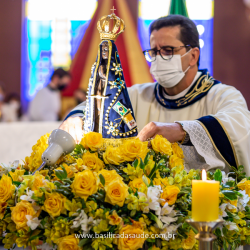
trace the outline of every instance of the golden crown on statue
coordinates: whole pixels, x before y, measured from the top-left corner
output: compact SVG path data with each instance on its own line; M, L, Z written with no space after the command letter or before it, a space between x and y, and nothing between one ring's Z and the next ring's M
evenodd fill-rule
M97 23L97 28L100 34L101 41L102 40L113 40L115 41L119 35L120 34L125 30L125 25L123 20L118 17L113 13L110 15L108 15L101 17ZM113 28L111 32L110 30L112 27L109 27L112 25L112 21L110 20L113 20Z

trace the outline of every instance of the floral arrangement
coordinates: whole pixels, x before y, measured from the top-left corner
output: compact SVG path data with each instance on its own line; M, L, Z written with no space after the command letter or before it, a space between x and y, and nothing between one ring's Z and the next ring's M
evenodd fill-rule
M103 147L103 138L99 133L90 132L84 136L81 142L70 155L61 157L56 165L31 175L41 164L41 155L47 147L48 134L40 138L34 147L30 157L26 157L24 164L15 163L8 165L1 165L0 172L0 229L5 249L29 246L33 249L86 250L107 250L111 249L126 250L148 249L153 250L188 249L198 249L198 243L194 237L197 231L185 221L191 218L191 184L193 179L201 179L200 170L191 169L188 173L184 168L183 153L177 142L172 144L161 136L157 135L151 142L152 147L148 148L148 142L142 142L138 139L125 140L123 144L117 147L111 146ZM215 231L217 238L215 242L217 248L234 249L241 245L250 244L250 228L249 224L250 214L249 202L250 190L250 178L246 177L242 166L227 174L217 169L215 172L208 172L208 179L220 180L220 216L224 221L223 226Z

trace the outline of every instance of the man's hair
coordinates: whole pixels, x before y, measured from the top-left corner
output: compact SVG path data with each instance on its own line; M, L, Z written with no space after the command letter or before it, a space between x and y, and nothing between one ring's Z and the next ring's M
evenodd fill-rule
M184 16L180 15L167 15L169 16L162 17L152 22L150 26L150 35L153 31L154 30L158 30L164 27L169 27L180 26L180 36L179 38L181 42L185 45L189 45L193 48L197 47L198 48L200 49L199 40L199 34L195 23L190 19ZM199 57L197 64L199 67L199 62L200 58Z
M54 71L51 77L51 81L55 76L58 76L60 79L64 77L64 76L68 76L71 77L71 74L67 71L63 70L65 69L59 68L55 70Z

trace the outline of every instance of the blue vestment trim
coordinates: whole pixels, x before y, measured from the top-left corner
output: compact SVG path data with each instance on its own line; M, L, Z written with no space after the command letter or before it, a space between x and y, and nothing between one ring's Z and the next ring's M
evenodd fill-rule
M218 152L223 158L230 166L238 167L238 162L234 147L230 138L227 132L224 128L222 123L216 118L210 115L197 119L199 122L203 127L207 133L211 141Z
M202 73L201 75L193 85L185 96L177 99L168 99L163 96L164 88L158 83L156 83L155 87L155 91L154 91L156 99L162 106L168 109L180 109L188 106L191 105L207 95L208 91L215 85L221 83L209 75L209 74L207 69L202 69L204 70L198 70Z
M72 111L68 114L64 120L65 120L72 116L76 114L82 115L83 117L84 113L83 110L74 110Z

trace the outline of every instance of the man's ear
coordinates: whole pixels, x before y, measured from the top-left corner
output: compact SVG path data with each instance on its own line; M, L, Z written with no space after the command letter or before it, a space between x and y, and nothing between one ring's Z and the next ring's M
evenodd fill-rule
M198 47L194 47L196 48L192 48L191 52L189 53L191 53L191 57L192 57L190 62L190 66L192 66L196 65L199 59L200 53L200 51Z

